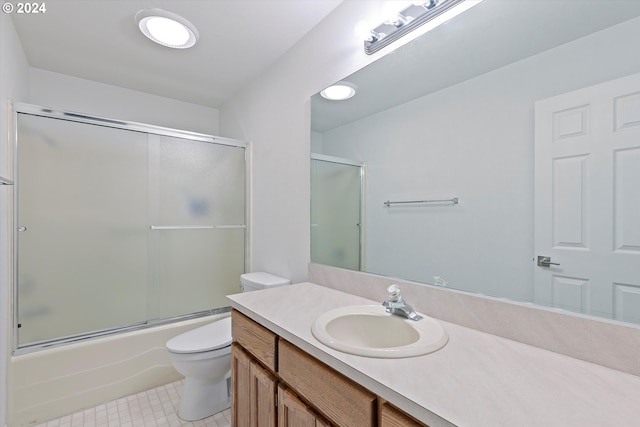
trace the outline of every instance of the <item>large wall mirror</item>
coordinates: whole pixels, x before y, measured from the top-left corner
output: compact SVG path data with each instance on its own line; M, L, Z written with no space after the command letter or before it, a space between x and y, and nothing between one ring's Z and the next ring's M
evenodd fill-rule
M357 86L356 96L344 101L329 101L316 94L311 100L312 202L312 261L577 312L636 324L640 323L640 53L640 1L580 0L487 0L343 80Z

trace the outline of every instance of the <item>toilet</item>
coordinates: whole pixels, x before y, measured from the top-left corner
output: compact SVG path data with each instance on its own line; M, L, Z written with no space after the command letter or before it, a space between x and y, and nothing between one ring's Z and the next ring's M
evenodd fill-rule
M200 420L230 407L230 391L229 384L231 365L231 318L227 317L176 336L167 341L166 346L174 368L185 377L183 394L178 414L181 419L188 421ZM268 273L260 272L242 274L240 278L242 292L247 292L263 289L289 285L291 281Z

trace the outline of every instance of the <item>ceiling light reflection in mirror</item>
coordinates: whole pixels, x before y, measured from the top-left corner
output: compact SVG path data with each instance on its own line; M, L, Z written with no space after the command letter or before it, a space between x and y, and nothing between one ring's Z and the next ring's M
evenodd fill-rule
M341 101L349 99L353 97L356 93L357 87L349 82L341 81L324 89L320 93L321 96L326 99L336 101Z

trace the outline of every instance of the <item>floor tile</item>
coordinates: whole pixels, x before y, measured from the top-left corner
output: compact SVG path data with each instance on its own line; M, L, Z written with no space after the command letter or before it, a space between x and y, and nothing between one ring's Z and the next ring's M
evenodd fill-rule
M193 422L183 421L177 416L184 380L176 381L153 389L138 393L71 414L60 418L36 425L35 427L231 427L230 410L228 409L205 419Z

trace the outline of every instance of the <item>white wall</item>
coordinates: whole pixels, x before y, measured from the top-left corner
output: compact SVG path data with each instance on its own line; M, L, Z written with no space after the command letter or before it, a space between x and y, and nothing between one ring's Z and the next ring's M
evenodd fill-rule
M123 88L31 67L29 75L30 87L29 102L43 107L141 123L214 135L218 135L219 127L219 113L217 109L193 104Z
M367 265L370 272L433 284L433 276L441 276L454 288L523 301L533 301L533 197L534 101L640 71L640 55L628 55L637 48L640 31L640 17L421 98L322 134L324 154L367 161ZM446 198L460 196L460 206L389 208L382 206L385 200L414 200Z
M309 125L310 97L332 83L339 80L388 52L384 50L373 56L367 56L363 50L363 41L354 36L354 27L359 20L379 21L380 8L384 2L360 1L343 3L288 52L264 75L222 107L220 113L221 133L228 137L251 140L253 145L252 192L252 220L251 271L263 270L289 278L295 282L306 280L310 249L310 142Z
M27 101L28 97L28 64L21 45L12 22L8 14L2 13L0 17L0 175L12 179L10 163L12 159L7 129L7 100ZM6 371L8 350L10 346L9 337L7 333L10 324L11 306L9 299L9 292L11 280L10 272L11 258L9 258L11 233L10 227L11 221L10 201L12 196L12 187L2 186L0 190L0 426L4 426L7 419L6 413L7 407Z

